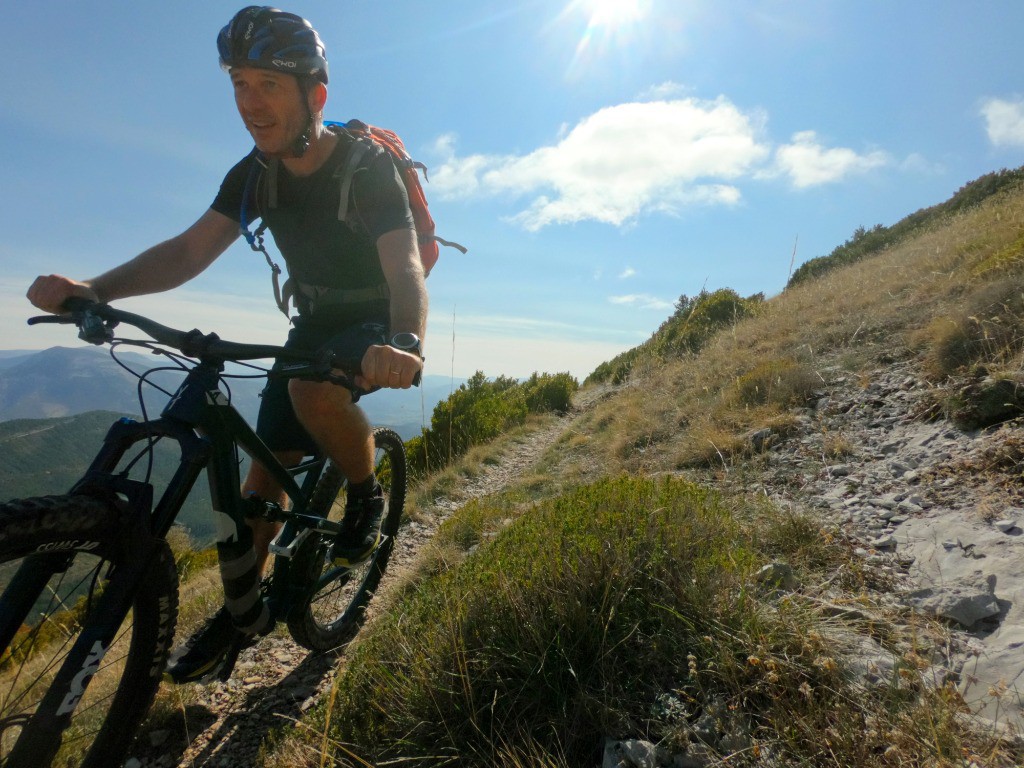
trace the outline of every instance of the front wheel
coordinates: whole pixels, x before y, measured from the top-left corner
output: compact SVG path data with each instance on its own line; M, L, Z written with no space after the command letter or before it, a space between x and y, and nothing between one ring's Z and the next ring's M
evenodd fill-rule
M67 659L79 635L110 619L95 610L102 594L131 554L120 545L122 517L110 502L84 496L54 496L0 503L0 685L0 766L11 768L59 766L89 768L119 765L157 690L177 616L177 579L173 558L166 542L160 542L148 565L129 612L106 649L97 641L82 666ZM68 691L46 695L65 665L74 663L64 674L75 673Z
M329 559L329 542L312 532L297 548L292 564L292 572L304 585L304 597L289 614L287 621L289 629L296 642L312 651L323 652L338 649L352 639L361 625L366 609L386 569L394 547L404 507L406 488L405 448L399 435L390 429L374 429L375 451L375 474L388 503L387 513L382 522L380 543L369 559L351 568L333 566ZM346 500L345 481L339 470L332 463L325 470L317 485L310 502L311 513L334 520L340 520L344 512Z

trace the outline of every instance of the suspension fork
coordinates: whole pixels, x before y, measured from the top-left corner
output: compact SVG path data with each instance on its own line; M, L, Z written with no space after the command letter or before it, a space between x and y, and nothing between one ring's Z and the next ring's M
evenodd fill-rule
M212 448L208 441L198 436L190 425L166 418L143 422L123 417L110 427L101 448L83 477L71 490L71 494L99 492L127 501L129 508L150 518L149 528L152 535L162 538L167 534L200 474L210 461ZM131 480L115 472L127 452L134 446L145 441L155 441L165 437L177 443L181 452L178 466L155 507L152 503L153 489L152 484Z

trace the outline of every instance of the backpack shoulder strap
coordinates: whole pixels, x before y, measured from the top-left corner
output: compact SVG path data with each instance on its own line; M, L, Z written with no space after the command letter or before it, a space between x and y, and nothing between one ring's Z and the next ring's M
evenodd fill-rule
M269 209L277 208L278 203L278 181L280 162L279 158L273 157L267 161L267 204Z
M340 136L346 137L350 144L346 158L333 175L340 181L340 198L337 218L354 229L350 216L353 212L352 187L356 174L364 169L366 156L373 152L383 152L389 155L393 161L408 195L417 235L421 260L427 275L438 257L438 244L455 248L466 254L467 250L463 245L437 237L418 175L420 171L427 180L427 169L425 165L412 159L400 138L393 131L369 125L355 118L345 123L325 121L325 126Z
M335 172L334 177L338 179L340 184L340 198L337 219L349 225L349 218L351 206L351 191L354 178L368 152L373 148L373 141L367 136L353 137L345 160Z

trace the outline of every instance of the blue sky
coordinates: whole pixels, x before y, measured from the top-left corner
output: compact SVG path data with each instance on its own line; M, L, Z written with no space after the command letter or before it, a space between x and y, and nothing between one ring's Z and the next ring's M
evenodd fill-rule
M427 341L428 373L525 376L534 371L569 371L582 378L601 362L643 341L670 313L678 297L728 286L743 294L780 292L794 264L829 253L858 227L886 224L941 201L984 172L1024 165L1023 2L764 0L451 0L378 3L312 0L282 6L310 18L326 43L332 70L327 118L358 118L395 129L431 171L427 192L440 234L469 246L468 256L447 250L429 279L431 318ZM0 81L0 263L0 350L77 344L67 328L26 329L24 291L36 274L54 272L85 279L186 228L209 206L225 173L251 146L216 58L215 35L241 5L214 0L150 3L98 0L92 3L11 3L4 9L6 74ZM283 338L287 325L272 303L269 270L240 240L203 275L175 292L122 303L168 324L219 332L222 337L273 343Z

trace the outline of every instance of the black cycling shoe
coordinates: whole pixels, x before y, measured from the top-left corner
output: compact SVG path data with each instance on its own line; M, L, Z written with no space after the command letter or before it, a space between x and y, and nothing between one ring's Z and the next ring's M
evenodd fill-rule
M369 497L348 497L345 513L340 530L332 547L331 558L334 565L346 567L350 567L366 560L376 548L380 540L380 530L381 522L387 511L387 502L379 485Z
M222 608L208 620L204 626L189 639L184 646L173 653L164 675L165 679L176 684L208 681L218 677L228 664L233 665L239 650L255 643L257 639L257 635L247 635L235 627L231 616L226 607Z

